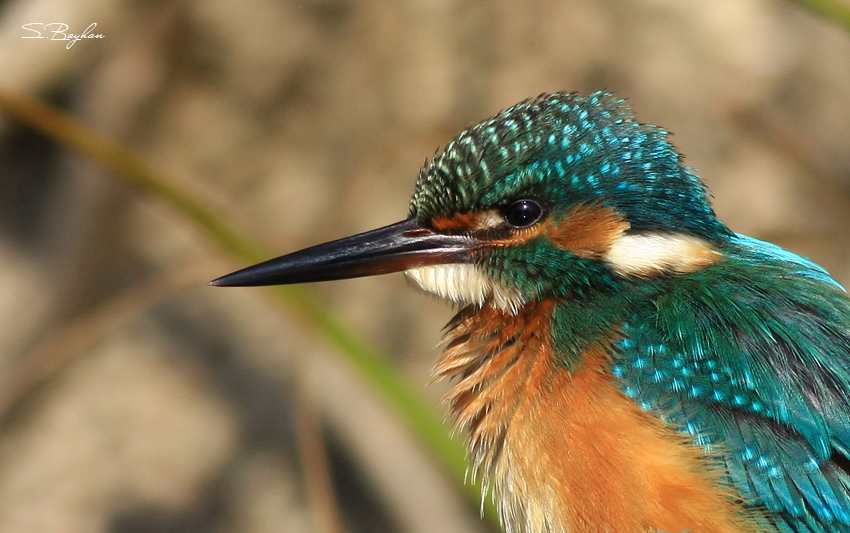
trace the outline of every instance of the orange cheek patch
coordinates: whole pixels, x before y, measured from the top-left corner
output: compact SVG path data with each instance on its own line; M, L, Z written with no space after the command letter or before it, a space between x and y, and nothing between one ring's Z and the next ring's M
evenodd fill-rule
M562 220L556 225L550 221L546 223L548 237L560 247L570 251L580 257L592 259L601 259L614 243L630 226L618 212L612 208L584 204L575 208L570 215Z

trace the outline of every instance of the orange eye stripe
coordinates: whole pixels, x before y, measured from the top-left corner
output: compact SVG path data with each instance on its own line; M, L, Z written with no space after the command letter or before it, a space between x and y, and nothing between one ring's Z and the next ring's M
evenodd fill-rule
M547 232L549 236L559 247L570 251L580 257L595 259L601 259L614 243L630 226L620 213L613 208L583 204L575 208L569 216L560 221L558 225L551 224L551 229Z
M460 214L450 217L437 217L431 220L431 226L437 230L465 230L469 231L473 230L482 229L481 221L485 214L490 216L493 211L481 211L477 212Z
M489 241L494 246L508 246L522 244L543 235L554 242L559 247L572 252L580 257L599 259L609 250L614 242L629 228L629 224L615 209L586 204L581 204L573 209L569 215L556 223L550 219L521 229L514 229L510 237ZM493 209L475 212L459 214L451 217L440 217L432 219L431 226L438 231L475 231L493 228L493 221L499 216Z

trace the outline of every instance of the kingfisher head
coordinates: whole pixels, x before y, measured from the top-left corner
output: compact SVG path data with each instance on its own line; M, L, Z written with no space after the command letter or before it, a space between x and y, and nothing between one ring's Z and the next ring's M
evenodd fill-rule
M546 94L520 103L462 132L422 167L406 220L386 227L302 250L217 279L212 284L234 286L281 284L338 279L402 271L422 289L461 304L492 305L513 312L526 303L553 297L580 297L598 291L611 291L640 278L674 275L702 268L720 258L719 247L732 235L713 213L703 183L686 166L662 129L638 123L624 101L602 92L585 97L566 93Z

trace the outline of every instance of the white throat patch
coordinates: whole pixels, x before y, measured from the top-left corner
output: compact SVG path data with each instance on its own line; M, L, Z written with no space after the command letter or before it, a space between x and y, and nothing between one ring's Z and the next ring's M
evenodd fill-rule
M516 314L525 301L517 291L510 289L495 281L473 264L447 264L443 265L427 266L408 270L404 272L405 276L423 290L461 305L476 305L480 307L489 301L496 307L512 314Z

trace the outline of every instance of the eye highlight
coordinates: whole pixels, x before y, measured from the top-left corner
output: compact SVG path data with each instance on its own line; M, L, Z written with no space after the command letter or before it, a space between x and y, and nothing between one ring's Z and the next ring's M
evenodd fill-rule
M543 215L543 208L536 201L528 199L524 199L516 201L504 208L503 213L504 218L507 223L517 228L524 228L532 225L540 220Z

